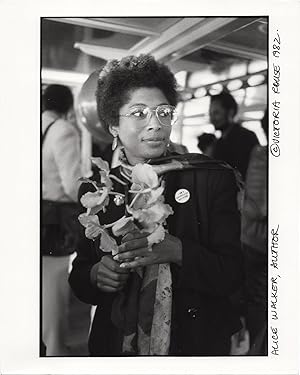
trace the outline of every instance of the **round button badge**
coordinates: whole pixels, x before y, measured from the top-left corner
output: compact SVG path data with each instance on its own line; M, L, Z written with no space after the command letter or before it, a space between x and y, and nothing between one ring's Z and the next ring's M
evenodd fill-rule
M175 198L176 202L181 203L186 203L190 198L190 192L186 189L179 189L175 194Z

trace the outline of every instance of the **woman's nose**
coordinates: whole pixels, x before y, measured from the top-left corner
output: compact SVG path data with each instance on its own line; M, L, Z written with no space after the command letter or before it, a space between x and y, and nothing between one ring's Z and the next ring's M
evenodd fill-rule
M161 125L155 113L156 112L151 112L151 113L147 127L149 130L156 129L154 130L159 129L161 128Z

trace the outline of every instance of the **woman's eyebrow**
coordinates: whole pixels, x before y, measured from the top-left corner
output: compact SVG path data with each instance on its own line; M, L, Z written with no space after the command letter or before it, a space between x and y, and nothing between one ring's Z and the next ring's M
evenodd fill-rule
M132 103L134 104L130 105L129 109L130 108L137 106L141 106L148 107L152 109L152 108L156 108L157 106L164 105L169 105L169 103L163 102L164 103L160 103L156 105L153 107L149 107L147 104L143 103Z

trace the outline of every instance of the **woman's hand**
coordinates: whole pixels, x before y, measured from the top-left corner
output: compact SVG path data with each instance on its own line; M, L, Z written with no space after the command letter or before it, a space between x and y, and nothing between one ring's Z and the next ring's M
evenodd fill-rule
M181 266L182 258L182 243L178 238L166 233L165 238L163 241L150 247L148 245L147 234L143 233L130 233L124 237L122 243L119 247L119 254L115 255L113 258L121 263L120 267L124 269L131 269L152 264L167 263L175 263Z
M120 267L120 263L112 259L112 255L106 255L101 258L100 262L96 263L92 268L91 273L91 282L101 290L105 292L116 292L124 288L129 275L129 270Z

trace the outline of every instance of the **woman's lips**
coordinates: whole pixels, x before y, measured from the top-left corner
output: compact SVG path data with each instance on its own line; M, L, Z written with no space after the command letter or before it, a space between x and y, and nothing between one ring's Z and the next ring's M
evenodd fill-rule
M160 137L150 137L148 138L144 138L143 141L159 141L157 142L161 141L164 141L164 138Z
M145 141L148 145L153 146L162 146L160 145L164 144L164 138L150 137L148 138L144 138L143 141L144 143Z

